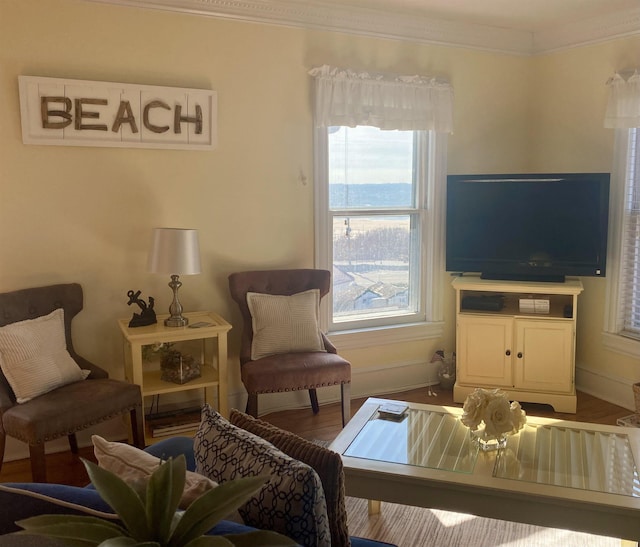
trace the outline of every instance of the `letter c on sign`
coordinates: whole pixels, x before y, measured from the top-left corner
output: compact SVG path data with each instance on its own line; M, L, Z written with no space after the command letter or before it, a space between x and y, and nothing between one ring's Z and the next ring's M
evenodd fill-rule
M170 106L162 101L156 100L150 102L146 104L143 110L143 123L146 128L151 131L155 133L163 133L169 130L170 126L157 126L152 124L149 120L149 109L154 108L160 107L167 110L171 110Z

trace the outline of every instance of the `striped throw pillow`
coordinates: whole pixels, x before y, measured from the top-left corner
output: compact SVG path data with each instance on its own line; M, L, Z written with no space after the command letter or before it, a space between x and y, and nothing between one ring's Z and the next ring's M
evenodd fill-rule
M0 366L16 397L17 403L24 403L38 396L70 383L82 380L88 375L88 371L82 371L67 350L64 327L64 313L61 307L47 315L10 324L0 328Z
M318 289L313 289L289 296L247 292L247 302L252 319L253 336L251 358L255 360L272 355L286 353L309 352L320 352L325 350L318 322L320 294Z

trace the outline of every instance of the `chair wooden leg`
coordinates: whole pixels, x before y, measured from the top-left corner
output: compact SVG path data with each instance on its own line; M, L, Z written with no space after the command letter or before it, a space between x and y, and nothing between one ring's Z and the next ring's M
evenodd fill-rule
M33 482L37 482L42 483L46 482L46 464L44 443L40 443L35 445L29 445L30 458Z
M4 430L0 430L0 471L2 468L2 466L4 458L6 442L6 435L4 432Z
M143 411L142 408L135 408L130 411L130 420L133 444L138 448L143 449L145 448L145 437L143 421L142 416Z
M73 434L68 435L68 440L71 452L74 454L78 454L78 448L77 439L75 433L71 433Z
M343 428L347 424L350 419L351 415L351 411L350 390L350 383L342 383L341 386L342 413L342 420Z
M309 389L309 393L311 404L312 409L314 414L317 414L319 411L319 406L318 402L316 389Z
M249 394L247 399L246 412L247 414L256 418L258 417L258 394Z

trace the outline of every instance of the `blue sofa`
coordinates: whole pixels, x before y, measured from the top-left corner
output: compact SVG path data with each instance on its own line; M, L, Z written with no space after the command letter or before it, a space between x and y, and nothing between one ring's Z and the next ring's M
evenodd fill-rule
M0 546L15 544L16 538L1 537L21 529L15 525L16 521L39 514L83 514L71 507L56 503L49 498L95 510L112 513L112 509L105 503L97 492L90 486L83 488L64 485L43 483L5 483L0 486L0 505L3 509L0 513ZM185 437L174 437L162 441L146 448L145 451L155 456L165 459L185 454L188 470L195 471L195 464L192 439ZM250 527L230 521L221 521L208 533L214 535L240 533L251 531ZM392 544L361 538L351 537L352 547L397 547ZM44 547L44 538L36 544ZM61 545L52 540L48 545ZM15 490L27 491L35 496Z

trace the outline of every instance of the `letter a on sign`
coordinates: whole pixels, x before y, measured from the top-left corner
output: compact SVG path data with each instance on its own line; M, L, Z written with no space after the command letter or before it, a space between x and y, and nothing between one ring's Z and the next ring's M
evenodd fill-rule
M19 76L20 101L23 143L30 144L72 146L93 146L198 150L213 150L217 144L217 92L208 90L179 88L26 76Z

